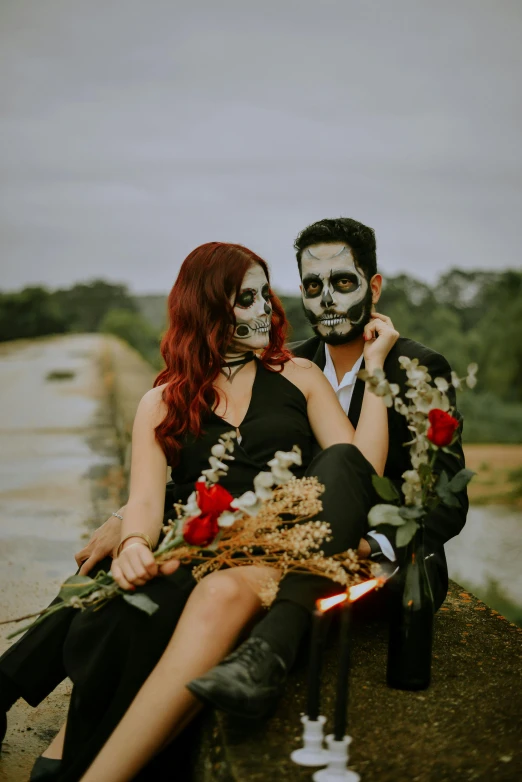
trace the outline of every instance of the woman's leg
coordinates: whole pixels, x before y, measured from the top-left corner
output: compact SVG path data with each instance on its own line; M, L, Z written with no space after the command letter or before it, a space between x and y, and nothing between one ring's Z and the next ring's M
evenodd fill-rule
M48 747L42 752L42 757L52 759L61 760L62 757L65 734L66 723L64 723Z
M185 687L189 681L210 669L232 649L242 630L261 608L258 589L269 578L279 578L279 571L269 568L239 567L212 574L204 578L193 591L182 614L173 636L160 660L141 689L118 726L82 779L85 782L127 782L171 739L183 728L201 706Z

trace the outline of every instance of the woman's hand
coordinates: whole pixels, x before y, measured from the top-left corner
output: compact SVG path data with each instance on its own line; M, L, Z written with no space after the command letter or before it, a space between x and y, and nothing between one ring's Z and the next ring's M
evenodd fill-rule
M111 572L115 580L123 590L132 590L137 586L142 586L158 574L158 566L154 557L148 546L140 540L126 542L117 559L113 561Z
M382 368L385 360L389 352L400 336L398 331L396 331L390 318L379 313L372 313L370 322L365 326L364 333L365 344L363 353L366 368L371 371L377 368Z
M175 572L180 564L179 560L171 559L159 566L152 553L146 544L140 540L133 542L131 538L125 545L118 558L113 561L111 572L114 579L123 590L134 590L136 586L142 586L157 575L169 575Z

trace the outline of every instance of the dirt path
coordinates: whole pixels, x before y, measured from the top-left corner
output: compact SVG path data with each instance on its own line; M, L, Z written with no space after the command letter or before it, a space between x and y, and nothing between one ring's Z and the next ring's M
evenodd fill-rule
M111 343L98 335L79 335L2 346L0 353L0 618L6 618L31 612L47 604L61 581L75 570L73 555L82 545L90 527L98 525L119 502L121 470L111 407L111 375L107 362ZM19 782L27 778L34 759L42 751L65 717L69 685L65 682L36 710L21 701L9 712L9 726L0 760L0 781ZM5 640L10 628L0 627L0 652L4 651L10 642Z

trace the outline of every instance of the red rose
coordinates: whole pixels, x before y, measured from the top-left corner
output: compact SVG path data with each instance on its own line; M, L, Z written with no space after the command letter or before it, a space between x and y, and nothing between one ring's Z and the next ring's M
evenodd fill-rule
M186 522L183 529L183 536L186 542L191 545L203 547L209 545L214 539L219 531L219 527L217 521L217 517L211 514L206 514L191 518Z
M204 547L212 543L219 530L218 518L224 510L229 510L233 497L228 491L218 484L208 487L204 481L200 481L195 484L198 508L202 511L201 515L188 520L184 525L183 534L185 541L191 545Z
M229 509L232 501L233 497L228 491L218 484L207 487L204 481L200 481L195 484L197 499L197 503L203 514L211 514L217 517L224 511Z
M427 435L428 439L435 445L439 447L443 447L450 444L459 425L459 421L443 410L438 409L434 409L429 412L428 417L430 424Z

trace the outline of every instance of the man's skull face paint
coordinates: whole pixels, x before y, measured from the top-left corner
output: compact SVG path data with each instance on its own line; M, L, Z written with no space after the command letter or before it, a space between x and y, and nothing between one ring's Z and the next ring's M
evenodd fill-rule
M259 264L253 264L245 275L239 293L236 298L231 300L233 307L236 323L232 340L230 347L233 352L241 353L250 350L262 349L268 346L272 312L269 286L265 273Z
M302 289L302 299L305 313L316 334L330 344L341 344L350 341L361 334L370 316L372 300L372 294L368 281L356 265L351 249L345 245L324 243L315 245L304 250L301 259Z

